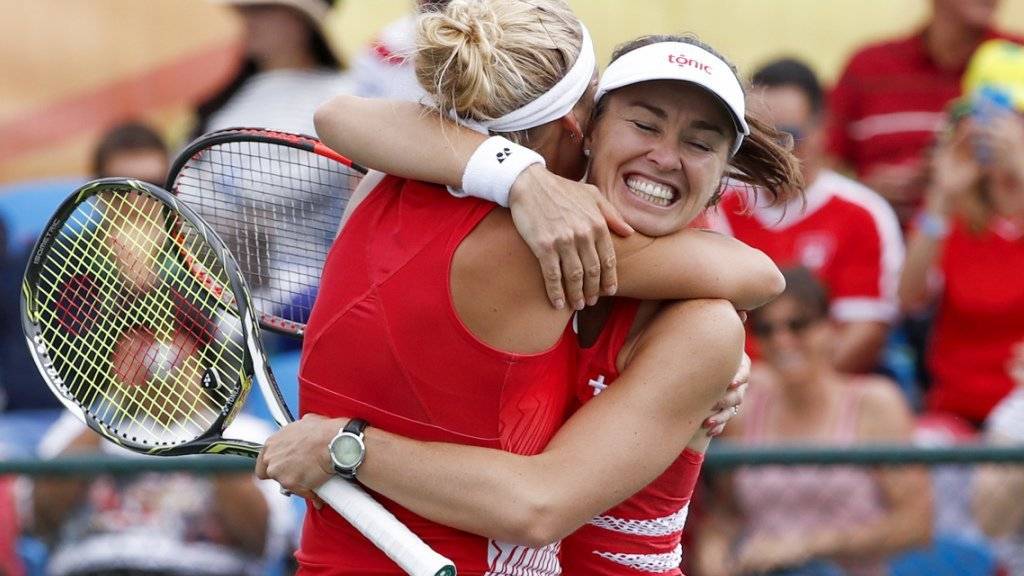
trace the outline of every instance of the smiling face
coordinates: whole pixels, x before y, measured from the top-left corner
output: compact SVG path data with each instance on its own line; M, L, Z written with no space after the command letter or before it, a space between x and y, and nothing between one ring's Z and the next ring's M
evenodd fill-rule
M734 125L721 102L705 89L692 84L676 81L649 81L621 88L603 97L603 111L594 122L588 143L591 152L590 183L596 185L636 231L649 236L661 236L682 229L703 210L720 186L735 133Z
M828 364L830 356L830 342L835 334L828 319L816 313L797 299L784 294L758 311L752 323L764 361L775 369L785 383L802 384L814 381L814 375L820 371L820 366Z

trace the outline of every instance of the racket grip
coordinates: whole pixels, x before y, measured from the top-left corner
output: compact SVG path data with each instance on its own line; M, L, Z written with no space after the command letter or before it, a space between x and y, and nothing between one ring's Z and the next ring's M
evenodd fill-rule
M405 571L410 576L456 576L456 570L453 562L433 550L371 496L357 486L338 477L333 477L314 492L327 503Z

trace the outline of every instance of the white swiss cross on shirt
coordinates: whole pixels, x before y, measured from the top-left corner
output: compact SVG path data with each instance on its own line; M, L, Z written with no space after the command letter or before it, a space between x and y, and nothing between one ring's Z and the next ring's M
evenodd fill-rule
M601 393L607 386L604 375L599 375L597 379L590 379L587 384L594 389L593 394L595 396Z

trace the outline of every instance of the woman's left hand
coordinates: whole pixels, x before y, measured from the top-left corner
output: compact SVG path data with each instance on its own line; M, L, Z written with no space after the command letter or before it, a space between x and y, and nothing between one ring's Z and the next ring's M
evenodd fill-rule
M276 480L282 488L294 494L311 500L318 510L322 505L322 501L315 495L314 490L326 482L335 473L328 452L328 444L345 423L347 419L330 419L314 414L306 414L303 418L287 425L268 438L257 460L255 471L258 478Z
M774 570L798 566L813 559L813 555L806 544L808 535L791 534L775 536L759 536L751 539L742 546L738 554L737 567L740 574L769 572Z
M742 357L740 366L727 392L714 406L715 412L703 422L703 426L707 431L708 437L715 437L722 434L726 425L730 420L738 415L747 390L751 367L751 360L745 352Z

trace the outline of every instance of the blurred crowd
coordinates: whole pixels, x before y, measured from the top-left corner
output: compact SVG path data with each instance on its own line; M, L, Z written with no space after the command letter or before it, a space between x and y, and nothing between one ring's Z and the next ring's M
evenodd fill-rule
M995 0L932 0L928 22L905 36L862 47L852 55L834 86L824 87L812 67L796 58L778 59L744 72L751 85L749 108L782 131L801 162L806 194L784 206L766 206L753 190L729 186L704 224L765 251L786 272L788 288L777 300L750 315L747 350L755 362L749 394L724 438L745 445L800 444L842 447L882 443L928 446L978 442L1024 446L1024 40L994 27ZM691 523L684 561L691 576L758 574L1024 574L1024 466L973 467L750 467L706 477ZM167 477L0 479L0 576L115 574L287 574L300 511L275 489L246 476L201 477L183 473ZM246 61L235 78L196 110L196 134L232 126L259 126L312 135L315 107L335 93L418 100L422 94L411 69L415 12L385 28L350 66L327 42L322 26L333 2L326 0L224 0L242 15L247 37ZM0 456L119 453L60 412L25 348L18 311L21 274L31 247L5 233L20 214L0 211ZM163 184L171 152L153 128L134 122L112 127L96 145L92 176L128 176ZM235 435L259 440L269 425L254 414L242 416ZM272 363L286 387L296 353L286 350ZM937 558L949 560L953 571L937 572ZM130 554L141 547L149 552L143 559Z

